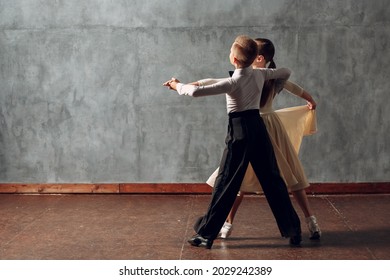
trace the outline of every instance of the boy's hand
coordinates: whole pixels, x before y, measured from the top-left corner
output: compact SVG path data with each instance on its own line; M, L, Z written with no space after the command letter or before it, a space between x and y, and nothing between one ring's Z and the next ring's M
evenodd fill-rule
M166 86L170 88L168 89L176 90L177 84L177 83L181 82L178 79L174 78L171 79L163 84L163 86Z

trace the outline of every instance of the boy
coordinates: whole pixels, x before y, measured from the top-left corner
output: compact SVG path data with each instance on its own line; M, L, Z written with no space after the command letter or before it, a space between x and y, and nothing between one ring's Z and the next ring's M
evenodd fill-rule
M226 93L227 109L229 120L228 133L226 139L226 146L221 161L218 175L215 182L211 200L207 213L196 221L194 228L197 233L187 241L192 245L211 249L213 243L226 219L238 192L249 162L251 163L256 175L261 183L265 195L277 222L282 237L290 237L290 244L299 245L301 241L301 234L300 221L291 203L287 189L283 180L280 176L273 149L266 129L259 113L259 107L262 88L265 80L272 79L289 79L290 71L284 68L276 69L252 69L251 65L257 55L257 43L247 36L241 35L236 38L232 45L229 57L231 63L236 69L230 78L214 80L210 79L203 80L189 84L184 84L173 78L162 85L175 90L181 95L187 95L196 97L220 94Z

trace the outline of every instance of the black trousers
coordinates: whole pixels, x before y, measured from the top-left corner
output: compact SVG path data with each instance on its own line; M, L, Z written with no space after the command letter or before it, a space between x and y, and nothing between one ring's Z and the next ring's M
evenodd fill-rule
M284 237L291 237L301 234L300 220L292 205L287 188L284 181L280 175L273 149L268 133L258 110L250 110L246 111L229 114L229 120L228 131L226 139L226 144L221 161L218 175L215 182L211 199L207 213L196 221L194 228L196 232L205 238L212 239L216 238L227 217L236 198L248 166L249 162L252 164L253 169L263 188L264 193L275 218L281 234Z

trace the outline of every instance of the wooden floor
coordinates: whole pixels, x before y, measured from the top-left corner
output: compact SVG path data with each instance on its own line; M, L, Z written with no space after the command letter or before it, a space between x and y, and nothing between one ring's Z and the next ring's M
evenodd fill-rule
M390 194L332 195L309 196L309 200L315 212L323 233L322 241L316 242L310 241L302 213L294 201L295 208L300 216L303 230L303 242L300 248L290 248L287 239L281 238L266 200L263 196L247 196L238 212L231 237L225 240L216 240L211 250L190 246L186 240L194 234L192 226L196 218L205 211L211 195L186 195L72 194L50 195L0 194L0 259L6 260L202 260L344 260L390 260Z

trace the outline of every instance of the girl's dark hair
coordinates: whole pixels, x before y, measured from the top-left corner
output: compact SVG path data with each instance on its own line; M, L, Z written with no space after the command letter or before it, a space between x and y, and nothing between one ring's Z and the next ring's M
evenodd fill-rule
M275 48L273 43L269 39L263 38L256 38L255 40L258 45L258 55L262 55L267 63L269 62L268 68L276 68L276 65L273 59L275 54ZM264 84L262 91L262 93L260 103L260 107L264 106L266 103L268 99L270 94L276 95L275 94L275 80L267 80ZM273 95L272 98L274 97Z

